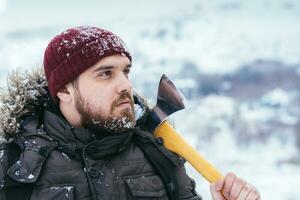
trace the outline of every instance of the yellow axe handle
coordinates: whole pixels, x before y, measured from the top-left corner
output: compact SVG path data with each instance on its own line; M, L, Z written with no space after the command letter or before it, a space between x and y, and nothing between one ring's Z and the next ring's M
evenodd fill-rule
M188 144L182 136L166 121L164 121L160 126L155 129L154 133L155 137L160 137L164 140L164 145L167 149L176 153L182 157L187 161L205 178L211 183L215 182L224 178L218 170L211 164L199 153L189 144Z

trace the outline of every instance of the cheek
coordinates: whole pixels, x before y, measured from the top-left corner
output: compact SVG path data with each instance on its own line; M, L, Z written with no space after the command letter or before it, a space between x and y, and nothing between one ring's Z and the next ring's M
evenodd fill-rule
M95 111L100 109L104 114L108 114L110 111L111 106L114 99L114 97L111 91L110 93L109 90L101 90L97 89L99 90L90 90L85 92L85 98L86 102L88 102L91 108L91 109Z
M107 114L110 112L110 109L113 101L115 97L115 89L113 84L103 83L100 82L90 78L83 77L79 80L80 82L80 90L81 94L84 94L84 98L86 103L89 103L89 106L91 110L96 112L100 110L101 110L102 113Z

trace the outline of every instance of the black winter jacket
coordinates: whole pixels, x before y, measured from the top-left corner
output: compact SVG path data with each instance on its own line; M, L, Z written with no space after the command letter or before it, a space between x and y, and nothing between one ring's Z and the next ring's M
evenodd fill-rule
M17 121L21 123L18 127L19 132L12 137L10 137L10 141L16 143L21 150L21 153L15 161L8 158L7 148L6 150L7 143L2 143L2 149L0 152L0 200L7 199L8 185L23 187L31 186L30 195L23 199L38 200L48 200L52 199L59 200L67 199L82 200L110 200L143 199L169 199L168 192L170 188L165 185L162 179L162 176L153 166L140 148L134 141L135 137L148 138L159 151L163 155L175 165L174 178L176 185L176 199L198 200L202 198L196 194L194 181L187 176L184 165L181 158L165 149L161 143L155 139L151 133L141 130L139 126L122 134L109 136L101 138L97 137L97 135L86 129L73 128L58 112L55 112L51 109L31 109ZM39 103L38 106L45 105L44 103ZM12 129L3 129L7 131Z

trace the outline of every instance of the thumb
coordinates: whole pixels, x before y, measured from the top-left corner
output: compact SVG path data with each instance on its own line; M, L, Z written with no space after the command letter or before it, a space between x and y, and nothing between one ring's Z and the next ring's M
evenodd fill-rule
M223 196L222 191L225 181L223 180L225 179L218 181L214 183L211 183L210 185L210 189L213 199L214 200L225 200L227 199Z

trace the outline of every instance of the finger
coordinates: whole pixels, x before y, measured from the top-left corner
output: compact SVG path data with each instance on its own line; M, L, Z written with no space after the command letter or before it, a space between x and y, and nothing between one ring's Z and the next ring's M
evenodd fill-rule
M260 200L260 195L256 188L254 187L253 187L250 192L246 199L244 200Z
M254 188L251 184L247 183L243 186L243 187L241 192L239 194L237 200L245 200L253 188Z
M229 195L229 199L237 199L238 195L241 193L242 189L247 182L244 179L240 178L236 178L234 182L231 190L230 191Z
M228 173L225 177L225 183L223 187L223 191L222 191L224 196L228 199L229 197L230 192L232 188L234 182L237 177L236 175L232 173Z
M213 183L210 185L210 189L213 199L216 200L226 200L224 196L222 195L222 191L221 193L224 184L224 180L222 180L215 183Z

